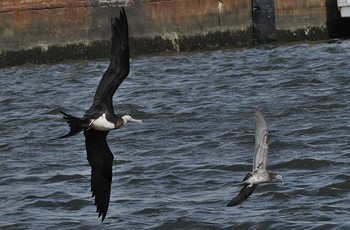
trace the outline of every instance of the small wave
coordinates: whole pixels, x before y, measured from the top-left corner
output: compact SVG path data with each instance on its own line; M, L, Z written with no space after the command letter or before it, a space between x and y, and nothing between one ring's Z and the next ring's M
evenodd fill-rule
M335 163L335 162L327 160L318 160L310 158L305 158L303 159L295 159L285 162L274 165L274 167L279 168L301 169L308 170L313 170L325 168Z
M78 174L74 174L72 175L56 175L51 177L46 180L46 183L55 183L65 181L74 181L82 179L86 180L85 176Z
M187 229L198 230L215 228L218 227L214 224L202 222L197 221L192 219L188 217L179 217L174 220L169 220L164 222L159 225L152 228L152 229L156 230L165 229Z
M339 184L335 184L324 187L318 189L313 193L317 196L330 197L339 197L343 195L345 195L349 192L348 190L350 183L337 183Z
M64 202L62 201L53 200L41 199L42 200L38 200L31 204L31 207L39 208L43 208L49 210L55 210L56 208L65 209L72 211L80 210L81 209L89 205L91 205L92 204L88 201L80 199L75 199Z

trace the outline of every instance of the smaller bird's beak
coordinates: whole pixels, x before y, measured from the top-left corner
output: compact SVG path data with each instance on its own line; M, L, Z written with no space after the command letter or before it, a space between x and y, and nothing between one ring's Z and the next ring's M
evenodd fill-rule
M283 176L279 175L275 178L281 180L282 184L283 185L284 185L284 181L285 182L283 178Z
M142 123L142 120L139 120L132 118L129 120L129 122Z
M282 186L283 186L285 182L282 176L281 175L280 181L281 179Z

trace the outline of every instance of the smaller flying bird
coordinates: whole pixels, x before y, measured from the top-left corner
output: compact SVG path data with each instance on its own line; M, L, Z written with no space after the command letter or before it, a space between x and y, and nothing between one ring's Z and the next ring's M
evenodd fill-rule
M114 157L107 143L106 138L110 130L122 128L128 122L141 122L141 120L134 119L129 115L119 116L114 113L112 99L114 94L120 85L129 74L129 58L130 54L129 47L129 39L127 17L123 7L120 12L120 17L111 19L112 33L112 41L111 54L109 66L105 72L97 88L92 105L82 118L72 116L64 112L60 111L63 115L70 127L69 133L60 138L65 138L75 135L82 131L84 132L87 157L89 163L91 167L91 186L92 196L95 197L96 212L98 212L98 217L102 216L102 221L105 219L109 205L112 177L112 166Z
M284 182L283 177L276 173L267 170L266 166L269 144L269 139L267 126L262 113L258 108L255 114L256 131L255 129L255 147L253 161L253 166L252 173L247 173L243 180L239 185L243 187L237 196L232 199L226 206L234 206L239 204L246 200L253 192L257 186L257 185L262 183L271 182L276 179L278 179Z

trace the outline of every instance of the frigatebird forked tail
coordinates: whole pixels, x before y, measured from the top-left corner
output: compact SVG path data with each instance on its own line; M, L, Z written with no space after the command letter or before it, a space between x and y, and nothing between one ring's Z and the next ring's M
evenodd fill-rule
M66 119L66 120L69 125L70 129L69 133L65 135L60 137L60 138L64 138L75 135L89 127L89 121L85 119L81 118L75 117L66 113L62 111L59 112L64 115L63 118Z

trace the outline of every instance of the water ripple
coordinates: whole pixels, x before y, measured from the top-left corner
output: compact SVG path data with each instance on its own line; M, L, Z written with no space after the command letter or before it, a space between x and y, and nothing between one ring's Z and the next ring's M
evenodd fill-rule
M203 52L149 55L131 59L131 73L113 98L117 114L128 114L143 120L142 124L128 124L125 128L109 133L108 142L115 156L111 200L107 218L103 225L97 220L90 190L90 168L87 162L83 136L79 135L68 139L58 139L69 130L60 115L59 109L80 116L91 105L96 86L108 64L108 60L85 61L50 65L31 65L1 69L0 74L3 82L0 86L0 171L1 229L214 229L347 229L350 224L347 220L349 211L350 121L349 116L350 80L348 76L350 45L348 41L329 43L309 43L282 45L276 44L239 49ZM234 186L252 169L252 156L254 149L254 111L258 106L264 111L271 137L268 167L282 174L287 182L283 186L278 183L258 186L253 195L241 205L234 208L227 208L226 203L240 190Z

